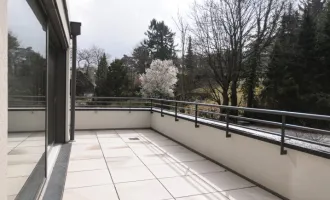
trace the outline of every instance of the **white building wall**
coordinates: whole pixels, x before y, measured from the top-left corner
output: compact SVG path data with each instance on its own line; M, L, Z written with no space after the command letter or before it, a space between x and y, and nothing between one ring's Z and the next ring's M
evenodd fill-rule
M8 198L6 193L7 187L6 181L7 165L7 139L8 135L7 130L7 121L8 123L7 114L8 90L7 83L8 85L7 78L7 73L8 75L7 68L8 70L7 62L8 64L7 57L7 48L8 43L7 41L8 37L7 22L7 0L0 0L0 92L0 150L0 199L5 200Z

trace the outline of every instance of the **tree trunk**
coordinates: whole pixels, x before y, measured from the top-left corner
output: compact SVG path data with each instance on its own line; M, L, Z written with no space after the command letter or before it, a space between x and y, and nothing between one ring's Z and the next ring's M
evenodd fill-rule
M222 93L223 101L223 105L229 105L229 100L228 89L225 90L225 88Z
M254 98L256 83L256 66L257 65L253 64L251 70L250 75L249 73L248 83L247 100L247 107L254 107L253 102L254 104Z
M237 82L236 80L232 82L231 87L231 106L237 106L237 100L238 102L237 97Z

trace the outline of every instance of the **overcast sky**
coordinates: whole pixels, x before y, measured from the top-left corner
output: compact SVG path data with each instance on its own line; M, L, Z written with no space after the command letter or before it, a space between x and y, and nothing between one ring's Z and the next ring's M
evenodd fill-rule
M101 47L114 58L120 58L125 54L130 55L133 49L145 38L144 33L148 28L150 21L154 18L158 20L164 20L167 25L174 31L177 32L177 29L173 20L172 17L176 17L178 10L184 15L189 14L189 10L194 0L67 0L69 7L70 20L82 22L82 35L78 37L78 48L88 48L94 45ZM176 39L176 43L178 43L179 39Z

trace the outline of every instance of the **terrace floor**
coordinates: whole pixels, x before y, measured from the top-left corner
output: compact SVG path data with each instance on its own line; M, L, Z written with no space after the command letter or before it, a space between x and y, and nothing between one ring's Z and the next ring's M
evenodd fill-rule
M169 199L190 200L277 200L280 199L249 182L196 154L152 130L114 130L112 131L84 131L76 132L76 140L72 146L63 200L116 200L165 200Z

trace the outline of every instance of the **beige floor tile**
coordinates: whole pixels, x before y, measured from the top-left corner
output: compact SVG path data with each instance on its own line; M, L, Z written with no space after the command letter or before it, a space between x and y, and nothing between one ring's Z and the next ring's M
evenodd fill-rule
M101 143L100 145L103 150L109 150L116 149L129 148L128 145L124 142L120 143Z
M186 167L180 163L172 163L170 164L153 165L149 165L148 167L151 172L158 178L163 178L172 177L188 175L186 174L189 172L187 167Z
M122 139L118 137L119 138L108 137L106 138L98 138L98 139L101 144L108 143L122 144L125 143Z
M7 170L7 177L20 177L29 176L32 172L36 165L36 163L32 163L34 164L28 164L12 165L8 165Z
M131 147L132 151L138 155L146 155L144 156L149 155L158 155L166 153L167 152L165 152L153 145L148 145L146 146L139 146Z
M25 139L32 134L30 133L8 133L8 141L15 141L15 139L19 139L17 140L21 141Z
M171 196L161 184L156 180L148 180L146 181L141 181L126 183L116 184L116 186L119 196L121 200L160 200L169 199L173 198Z
M75 138L78 139L90 139L88 138L92 139L97 137L95 136L97 136L95 131L78 131L77 133L76 131Z
M14 149L10 152L10 155L14 155L29 154L43 154L45 151L45 146L37 146L33 147L18 147Z
M223 195L219 192L215 193L204 194L200 195L192 196L177 198L177 200L228 200L228 198ZM245 200L244 198L240 200Z
M45 141L45 133L33 133L24 141Z
M106 158L106 159L109 169L119 168L130 167L140 166L144 166L144 165L140 160L138 157L134 156L128 156L126 157L112 157Z
M136 136L138 137L125 137L121 138L123 141L127 143L127 142L132 143L148 143L149 141L144 138L140 136Z
M223 192L221 192L231 200L279 200L281 199L277 197L258 187L254 187L252 188L248 188L236 190L227 191Z
M26 181L28 177L18 177L14 178L7 178L7 195L10 196L18 194L21 189Z
M37 163L40 159L42 156L43 155L33 154L25 154L21 155L8 155L8 165L15 165L24 164Z
M170 153L172 154L168 154L174 159L178 161L176 162L181 162L194 161L205 160L205 158L195 153Z
M216 188L217 191L223 191L227 190L238 189L253 186L255 185L242 178L230 172L226 171L227 172L220 172L203 174L197 175L209 184Z
M17 147L20 143L21 145L21 141L13 141L15 142L8 141L7 144L8 147L13 147L11 148Z
M107 169L107 167L106 163L104 159L90 159L88 160L72 160L69 162L68 171L70 172L79 171L92 170Z
M172 146L179 145L179 144L171 140L167 139L168 140L153 140L152 143L153 144L160 147L163 146Z
M15 200L16 196L17 195L13 195L11 196L7 196L7 200Z
M66 181L65 188L73 188L84 187L102 185L108 184L112 184L111 178L108 170L96 170L92 171L88 171L74 172L69 172L67 175Z
M119 149L103 150L104 155L106 158L113 157L120 157L135 156L135 155L131 149L129 148L119 148Z
M198 177L196 176L180 176L182 177L167 178L163 179L159 179L161 182L170 193L175 197L182 197L196 195L214 192L216 192L216 191L213 187L206 183Z
M186 148L182 146L164 146L160 147L161 150L165 152L170 154L173 153L193 153L193 152Z
M100 138L118 138L119 136L114 130L110 130L108 131L97 131L97 137Z
M81 160L92 159L96 159L103 158L103 154L101 150L92 150L88 151L74 152L73 151L70 155L70 160Z
M37 140L35 141L25 141L18 145L17 147L28 147L41 146L45 146L45 141L43 140Z
M93 137L95 138L77 138L76 137L75 142L71 143L74 145L89 144L95 145L99 144L97 137Z
M114 168L110 169L110 172L113 179L114 183L129 182L142 180L155 179L155 178L149 170L144 166L137 166L135 167L118 168Z
M85 187L81 188L67 189L64 191L63 200L118 200L118 197L115 189L113 185L103 185L99 186Z
M197 174L210 173L215 172L226 171L225 169L218 165L208 160L203 160L201 161L183 162L182 164L189 168L190 173L188 174Z
M144 164L149 165L161 164L174 163L178 161L169 156L165 154L160 154L162 155L141 155L143 156L138 155L141 160Z
M84 151L99 150L101 150L101 146L98 144L83 144L79 145L73 145L71 149L71 153L78 153Z

